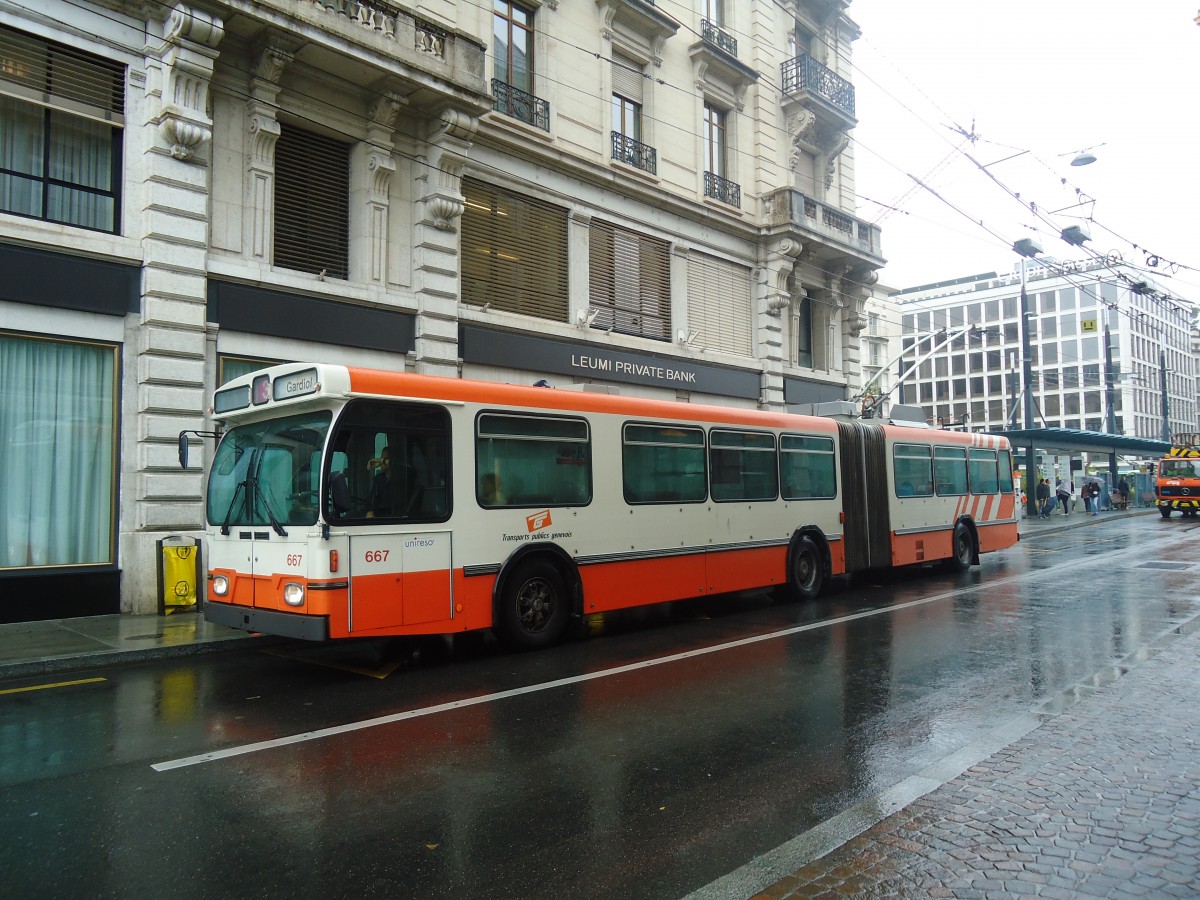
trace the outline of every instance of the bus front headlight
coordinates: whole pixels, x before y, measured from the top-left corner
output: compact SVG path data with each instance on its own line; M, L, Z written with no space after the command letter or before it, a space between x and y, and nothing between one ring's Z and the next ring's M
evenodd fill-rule
M285 601L289 606L298 607L304 605L305 595L305 587L301 584L292 582L288 583L284 586L283 595Z
M221 575L215 575L212 579L211 585L213 596L223 597L227 596L229 592L229 580L227 576Z

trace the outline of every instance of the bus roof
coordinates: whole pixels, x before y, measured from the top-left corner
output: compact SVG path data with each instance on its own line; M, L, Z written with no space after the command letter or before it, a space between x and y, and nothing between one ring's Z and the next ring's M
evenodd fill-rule
M278 365L231 380L214 394L213 417L225 421L258 418L292 405L360 398L404 398L544 410L602 413L652 419L704 422L786 430L795 429L835 433L839 423L832 418L715 405L632 397L581 390L568 390L327 364L294 363ZM947 443L991 447L1008 445L1002 436L968 432L944 431L865 420L913 441Z

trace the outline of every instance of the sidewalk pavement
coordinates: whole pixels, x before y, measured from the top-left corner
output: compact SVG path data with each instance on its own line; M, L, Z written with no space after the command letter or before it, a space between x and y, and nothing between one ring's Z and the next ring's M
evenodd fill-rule
M1159 638L1149 650L1122 661L1105 677L1071 691L1061 712L1052 703L1037 710L1024 734L1016 733L939 786L934 772L928 785L911 785L909 794L864 822L821 847L817 835L802 836L815 848L805 865L792 858L791 872L759 892L737 889L723 896L757 899L869 897L984 897L1111 898L1200 896L1200 749L1196 737L1200 721L1200 616Z

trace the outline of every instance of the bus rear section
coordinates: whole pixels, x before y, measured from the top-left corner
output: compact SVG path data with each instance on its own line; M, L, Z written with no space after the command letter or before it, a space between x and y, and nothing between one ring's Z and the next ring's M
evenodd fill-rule
M1010 447L1005 439L993 436L859 420L839 419L839 458L842 478L840 491L843 523L840 549L842 565L832 557L832 573L850 573L942 561L961 571L978 562L980 554L1006 548L1017 542L1016 504Z

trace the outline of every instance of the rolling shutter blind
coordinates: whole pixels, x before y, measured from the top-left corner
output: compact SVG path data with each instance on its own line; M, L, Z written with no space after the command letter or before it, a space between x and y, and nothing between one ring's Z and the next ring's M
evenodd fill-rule
M688 330L700 332L699 343L707 348L753 357L753 322L751 290L751 273L749 269L699 253L690 253L688 263Z
M125 70L122 64L67 46L0 26L0 81L7 81L56 98L71 100L105 112L123 115L125 94Z
M348 278L348 224L350 147L334 140L281 123L281 132L275 148L274 243L274 266L344 279Z
M643 104L643 82L642 67L632 60L618 54L614 53L612 63L612 92L633 101L639 105Z
M591 307L598 312L593 327L670 341L671 313L668 242L646 236L610 223L593 220L589 235L590 288L589 299Z
M483 306L489 303L497 309L563 322L568 318L567 214L565 209L464 177L462 185L466 205L461 219L462 263L462 303Z

